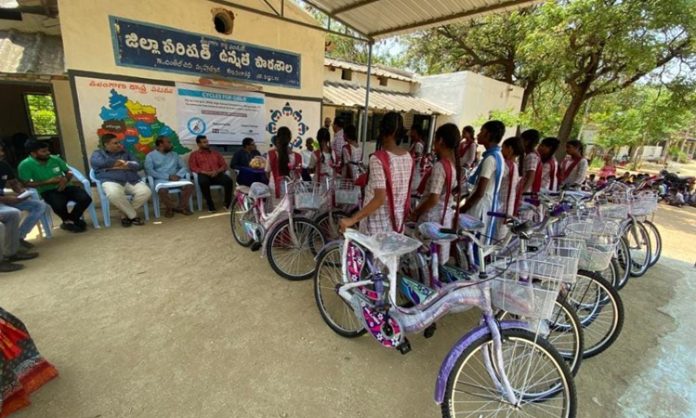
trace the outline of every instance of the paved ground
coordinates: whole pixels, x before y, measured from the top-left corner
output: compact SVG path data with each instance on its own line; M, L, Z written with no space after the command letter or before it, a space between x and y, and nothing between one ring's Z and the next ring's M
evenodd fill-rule
M275 276L264 259L232 243L226 214L193 217L168 220L140 228L99 230L76 236L57 231L54 240L37 242L41 256L20 273L0 277L0 305L24 319L43 354L58 367L61 375L33 396L33 404L16 418L187 417L439 417L439 412L431 397L439 364L452 344L475 323L476 313L451 316L439 323L435 338L411 337L414 350L406 356L381 348L368 337L348 340L335 335L322 321L314 304L311 281L292 283ZM577 381L580 417L683 417L696 415L696 335L692 326L696 251L696 209L678 210L662 207L657 220L665 239L664 259L643 278L634 280L621 292L626 308L626 323L619 341L603 355L584 362Z

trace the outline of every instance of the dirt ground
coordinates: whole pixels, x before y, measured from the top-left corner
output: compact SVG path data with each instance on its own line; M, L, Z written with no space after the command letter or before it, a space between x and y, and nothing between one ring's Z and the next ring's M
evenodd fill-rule
M61 375L32 396L32 406L17 414L16 418L181 417L437 417L440 411L432 398L439 365L452 344L476 323L476 312L450 316L439 322L435 338L411 337L413 351L406 356L382 348L367 336L350 340L337 336L322 322L314 302L311 281L287 282L274 274L265 259L234 244L230 232L228 214L196 215L190 218L181 216L140 227L91 230L77 237L57 230L53 239L35 241L42 257L27 263L25 271L0 277L0 304L25 322L44 356L56 365ZM644 278L632 280L621 293L627 313L622 336L607 352L584 362L576 381L579 397L578 417L684 417L696 415L696 334L692 325L695 278L696 209L675 209L661 206L656 219L666 243L662 260Z

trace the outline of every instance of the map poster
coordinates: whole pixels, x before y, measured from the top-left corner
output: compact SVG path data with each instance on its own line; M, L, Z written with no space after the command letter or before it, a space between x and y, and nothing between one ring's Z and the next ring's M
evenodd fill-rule
M262 93L238 91L200 86L181 83L177 83L176 88L177 92L178 134L184 144L195 144L196 135L206 135L211 145L240 145L245 137L253 138L258 145L265 142L264 127L265 97Z
M99 137L107 133L113 134L122 140L125 147L133 156L144 162L145 155L155 149L155 139L162 135L168 137L178 154L185 154L192 150L182 145L176 132L176 94L174 85L165 85L113 80L101 78L74 76L83 135L88 157L99 145Z
M304 140L308 138L316 139L317 130L321 127L321 102L316 100L305 100L293 98L287 98L266 96L266 103L265 124L266 136L269 140L277 133L278 128L285 126L289 128L292 133L291 147L298 149L304 145Z

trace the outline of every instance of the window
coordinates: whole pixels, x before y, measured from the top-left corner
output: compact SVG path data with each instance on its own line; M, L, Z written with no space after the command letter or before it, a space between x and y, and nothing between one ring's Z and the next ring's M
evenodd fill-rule
M379 78L380 86L387 86L388 84L388 78L386 77L381 77Z
M347 69L343 69L342 72L341 78L342 80L351 81L352 79L352 70Z
M49 94L36 93L32 94L24 94L26 107L32 132L34 136L54 136L58 134L55 108L52 96Z

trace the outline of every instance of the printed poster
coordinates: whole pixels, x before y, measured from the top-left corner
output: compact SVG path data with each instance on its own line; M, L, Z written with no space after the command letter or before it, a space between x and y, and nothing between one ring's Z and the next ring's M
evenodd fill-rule
M112 133L122 140L127 150L135 157L144 162L146 154L155 149L155 139L161 135L168 136L174 147L174 151L182 155L192 150L182 145L176 132L177 121L176 116L176 92L174 86L114 80L99 78L76 76L75 80L80 116L88 158L99 145L99 136L108 133Z
M262 93L237 91L181 83L177 83L176 88L177 92L178 134L184 144L195 144L196 135L206 135L210 143L214 145L240 145L245 137L252 137L258 145L265 142L265 137L264 131L265 97Z

